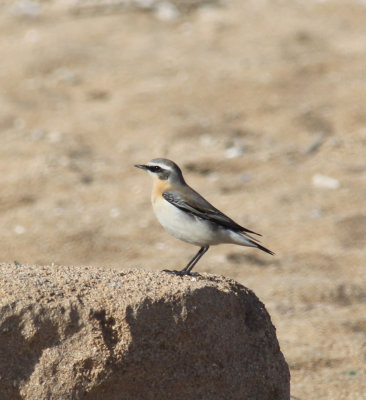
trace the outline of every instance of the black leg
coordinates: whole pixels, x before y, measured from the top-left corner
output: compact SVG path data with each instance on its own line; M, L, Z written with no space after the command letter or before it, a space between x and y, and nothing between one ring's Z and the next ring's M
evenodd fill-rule
M176 271L164 270L164 272L166 272L178 275L189 275L193 268L202 256L206 253L209 248L209 246L203 246L205 247L201 247L197 253L181 271Z
M201 247L200 249L195 256L194 256L183 270L179 271L181 275L189 275L193 268L202 256L206 253L209 248L209 246L205 246L207 247Z

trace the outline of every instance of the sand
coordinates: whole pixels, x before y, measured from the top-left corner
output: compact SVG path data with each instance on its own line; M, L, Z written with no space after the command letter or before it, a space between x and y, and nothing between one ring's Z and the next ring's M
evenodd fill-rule
M183 267L198 249L170 237L157 223L150 205L150 178L132 166L160 156L175 160L181 167L189 184L200 191L208 200L239 223L264 235L261 243L275 252L275 257L250 249L226 245L211 248L194 270L221 274L247 285L264 302L277 329L277 336L292 373L292 395L302 400L354 400L366 398L366 278L365 261L366 227L365 199L366 111L366 8L362 1L246 1L232 0L219 7L205 5L194 9L166 7L149 10L106 6L82 9L77 1L22 2L2 1L0 20L0 124L1 134L0 161L1 261L29 264L95 265L107 268L141 268L152 271Z

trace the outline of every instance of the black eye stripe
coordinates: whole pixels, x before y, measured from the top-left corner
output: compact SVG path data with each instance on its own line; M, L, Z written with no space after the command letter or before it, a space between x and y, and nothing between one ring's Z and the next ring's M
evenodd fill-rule
M158 166L151 166L149 167L150 171L154 172L158 172L162 171L162 168Z

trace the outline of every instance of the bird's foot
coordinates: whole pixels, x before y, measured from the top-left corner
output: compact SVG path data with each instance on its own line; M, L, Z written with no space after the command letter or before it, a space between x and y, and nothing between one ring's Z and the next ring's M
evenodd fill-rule
M181 276L190 275L192 274L188 271L184 270L179 271L175 270L165 270L167 269L164 270L162 271L170 274Z

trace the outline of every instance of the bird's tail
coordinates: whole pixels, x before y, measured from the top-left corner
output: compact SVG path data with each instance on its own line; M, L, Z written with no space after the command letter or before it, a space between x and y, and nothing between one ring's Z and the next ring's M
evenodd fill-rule
M232 238L234 243L237 244L244 246L252 247L257 248L271 255L275 255L275 253L260 244L258 240L247 234L243 232L233 232Z
M256 248L257 248L271 255L275 255L275 253L263 246L258 243L256 243L254 242Z

